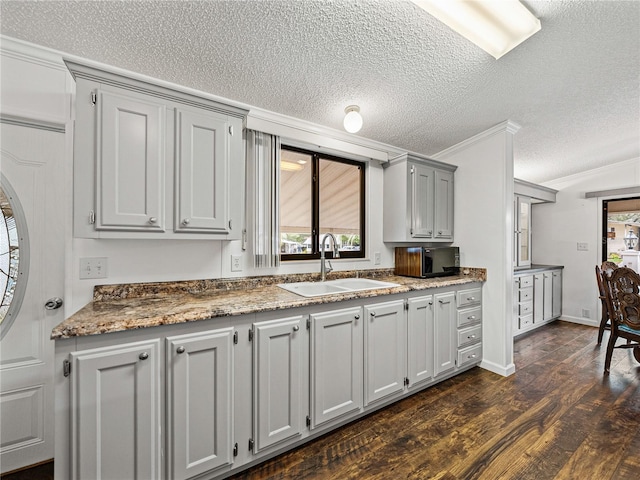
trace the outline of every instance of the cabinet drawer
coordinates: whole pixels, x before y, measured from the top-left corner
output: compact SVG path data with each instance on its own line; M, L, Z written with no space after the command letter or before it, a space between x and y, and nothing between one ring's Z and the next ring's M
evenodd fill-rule
M522 316L533 314L533 303L532 301L528 301L519 304L519 315Z
M533 300L533 287L527 287L525 288L521 288L519 291L519 301L522 302Z
M519 321L519 327L521 330L529 327L533 325L533 314L528 314L530 315L520 316Z
M479 362L482 358L482 344L477 344L462 349L458 351L457 364L458 368L463 367L467 365Z
M533 286L534 280L533 275L527 275L525 276L521 276L519 279L519 284L521 288L526 287Z
M479 342L482 338L482 325L481 324L459 330L458 333L458 347L473 344Z
M482 319L482 306L471 308L457 311L457 315L458 319L457 324L458 327L462 327L466 325L469 325L480 322Z
M473 289L461 290L457 293L456 298L458 308L477 304L481 303L481 288L475 288Z

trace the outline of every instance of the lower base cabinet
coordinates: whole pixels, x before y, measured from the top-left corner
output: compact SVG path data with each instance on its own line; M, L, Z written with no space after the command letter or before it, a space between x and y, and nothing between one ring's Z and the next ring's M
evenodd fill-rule
M562 268L554 268L547 270L541 270L534 273L523 271L517 272L514 278L514 294L513 298L514 306L514 336L527 332L559 318L562 313Z
M129 479L140 480L161 478L161 417L160 340L155 340L91 349L70 353L70 364L72 378L70 403L71 423L71 475L66 478L79 479Z
M227 328L200 333L174 336L166 338L167 380L167 414L168 464L169 478L176 480L185 479L232 464L232 427L233 399L232 395L233 363L233 329Z
M66 340L56 342L57 359L71 368L70 384L66 378L58 380L56 406L59 418L56 428L56 479L127 479L154 480L219 479L271 457L480 363L482 355L482 324L481 289L479 284L464 284L464 288L453 286L381 297L349 300L340 303L303 307L280 312L261 313Z

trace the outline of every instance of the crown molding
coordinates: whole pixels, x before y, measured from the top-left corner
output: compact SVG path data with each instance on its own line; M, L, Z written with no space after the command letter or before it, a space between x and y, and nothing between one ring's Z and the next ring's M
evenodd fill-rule
M497 134L507 132L505 133L513 134L517 133L521 127L520 125L510 120L507 120L490 128L461 142L431 156L432 159L439 159L456 153L461 150L463 150L478 142Z

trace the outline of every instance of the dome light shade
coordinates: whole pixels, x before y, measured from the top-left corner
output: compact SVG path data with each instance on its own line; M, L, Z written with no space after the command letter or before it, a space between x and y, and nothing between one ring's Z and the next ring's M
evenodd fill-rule
M350 133L354 133L358 132L361 128L363 124L363 120L360 114L360 110L358 106L354 105L351 105L345 108L345 112L346 114L343 122L345 130Z

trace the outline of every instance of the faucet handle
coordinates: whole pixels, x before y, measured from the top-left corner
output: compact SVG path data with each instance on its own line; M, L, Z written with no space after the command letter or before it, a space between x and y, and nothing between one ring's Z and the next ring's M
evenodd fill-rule
M326 273L333 271L333 268L331 263L330 260L326 260L326 262L328 265L326 268Z

